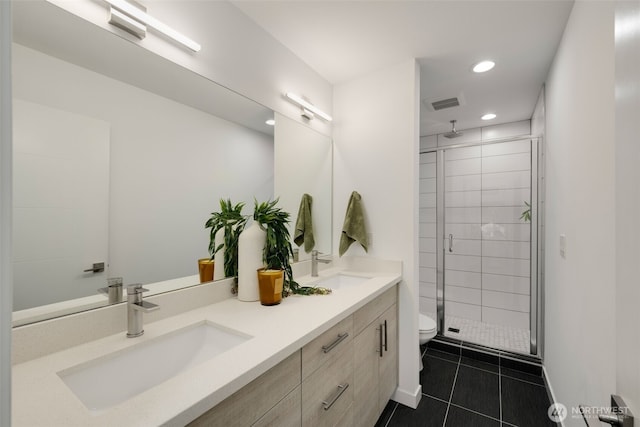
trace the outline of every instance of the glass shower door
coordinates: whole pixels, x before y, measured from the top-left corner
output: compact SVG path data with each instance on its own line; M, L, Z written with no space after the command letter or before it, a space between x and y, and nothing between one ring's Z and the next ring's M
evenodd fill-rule
M443 235L438 298L441 307L440 320L444 320L442 335L498 349L528 354L532 351L531 329L532 293L531 279L532 261L531 217L526 214L532 204L532 157L532 140L521 140L447 149L440 156L439 178L444 184L439 185L439 228ZM533 298L533 310L537 309Z

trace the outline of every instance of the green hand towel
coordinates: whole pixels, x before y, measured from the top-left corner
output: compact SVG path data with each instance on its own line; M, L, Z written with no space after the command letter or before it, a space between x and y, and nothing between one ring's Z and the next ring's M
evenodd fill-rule
M361 197L359 193L353 190L348 204L341 236L339 250L339 255L342 256L354 241L358 241L367 253L368 251L368 242L367 233L363 211Z
M311 251L315 245L315 241L313 233L312 216L311 206L312 204L312 197L308 194L304 194L302 197L299 209L294 236L294 242L297 246L301 246L304 241L304 249L307 253Z

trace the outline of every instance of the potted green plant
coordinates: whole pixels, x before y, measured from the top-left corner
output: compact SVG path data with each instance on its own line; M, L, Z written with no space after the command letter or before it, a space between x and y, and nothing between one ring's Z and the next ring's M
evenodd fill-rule
M245 204L241 202L233 205L230 199L220 199L220 211L211 213L211 217L206 221L205 228L210 228L210 238L209 249L210 259L214 258L217 252L224 248L224 273L225 277L232 277L237 279L238 273L238 244L239 236L246 224L248 217L242 215L242 210ZM215 241L216 235L220 230L224 230L224 243L217 245Z
M262 305L272 305L279 304L282 297L286 297L291 294L301 294L305 295L316 294L329 294L331 290L319 287L301 287L294 280L290 260L293 254L289 230L287 226L289 222L290 214L276 206L279 199L271 201L259 203L255 199L254 213L253 218L266 233L265 244L263 250L263 261L264 267L258 270L258 278L260 290L260 297Z

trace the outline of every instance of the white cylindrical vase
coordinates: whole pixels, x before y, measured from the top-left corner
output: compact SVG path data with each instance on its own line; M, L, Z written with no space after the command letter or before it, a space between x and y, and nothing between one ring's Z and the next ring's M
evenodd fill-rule
M223 246L215 255L214 259L215 263L214 275L213 280L218 280L223 279L226 277L224 269L225 257L224 253L225 247ZM215 246L216 248L222 244L224 244L225 230L226 229L222 228L216 232L214 240Z
M238 300L243 301L259 301L259 290L257 274L257 270L263 266L262 258L263 250L266 240L266 233L255 220L251 225L245 228L239 236L238 251Z

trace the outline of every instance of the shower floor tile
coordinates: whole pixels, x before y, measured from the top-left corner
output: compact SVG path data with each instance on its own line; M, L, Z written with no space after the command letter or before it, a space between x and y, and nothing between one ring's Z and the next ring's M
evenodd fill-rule
M486 323L474 320L446 315L445 318L445 336L498 349L511 351L525 354L529 354L530 346L530 331L505 326ZM449 327L459 329L458 333L449 331ZM436 315L432 313L427 313L432 319L436 319Z

